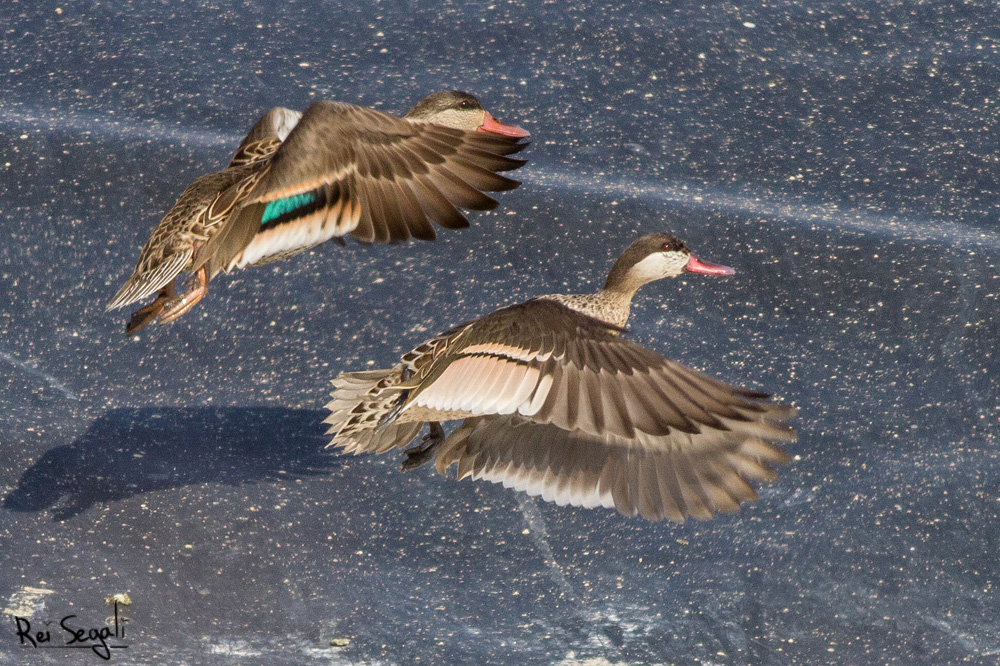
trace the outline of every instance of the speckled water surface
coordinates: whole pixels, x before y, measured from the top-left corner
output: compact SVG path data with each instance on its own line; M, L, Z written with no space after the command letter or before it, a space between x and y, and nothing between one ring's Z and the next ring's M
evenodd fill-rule
M128 592L126 649L112 650L111 661L124 664L439 664L992 665L1000 658L1000 371L995 355L998 338L1000 10L985 1L556 3L550 1L179 3L6 0L0 35L0 442L1 664L99 662L97 655L20 646L14 617L101 627L113 610L105 598ZM633 308L633 339L728 381L775 393L800 407L795 459L756 504L706 523L651 524L605 511L554 507L492 485L441 479L429 468L402 476L394 455L351 457L324 450L323 405L336 372L384 365L434 332L532 294L595 289L613 259L635 236L662 229L677 233L702 258L736 267L733 278L688 277L647 286ZM215 279L204 302L176 323L123 337L128 312L104 313L104 304L127 276L149 231L193 177L222 167L246 130L268 107L335 99L401 113L427 92L444 88L472 91L498 117L533 132L521 189L500 196L502 206L432 244L324 246L292 260Z

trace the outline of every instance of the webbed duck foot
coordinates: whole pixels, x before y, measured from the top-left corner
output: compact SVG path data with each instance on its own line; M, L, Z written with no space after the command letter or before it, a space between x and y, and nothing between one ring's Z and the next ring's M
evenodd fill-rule
M436 453L438 446L442 444L445 438L443 429L439 422L429 422L430 431L421 439L420 444L416 446L403 451L406 457L401 466L401 471L406 472L415 469L425 464L431 460Z
M159 319L160 325L169 323L184 315L194 307L208 292L208 282L207 269L203 266L194 273L194 278L185 283L186 290L163 304Z
M132 335L156 319L163 311L174 297L174 285L171 281L165 288L160 291L156 299L151 303L143 307L132 314L129 321L126 326L126 335Z

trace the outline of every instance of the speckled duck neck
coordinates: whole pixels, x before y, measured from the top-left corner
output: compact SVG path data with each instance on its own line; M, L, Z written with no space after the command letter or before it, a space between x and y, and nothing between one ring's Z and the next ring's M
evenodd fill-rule
M632 299L640 288L651 280L634 274L631 270L633 263L620 269L624 255L613 267L603 288L595 294L552 294L539 297L559 302L572 309L620 328L625 328L629 317Z
M691 253L680 240L669 234L660 233L644 236L632 243L615 262L609 273L603 289L595 294L579 295L552 295L541 297L559 302L582 313L621 328L625 327L629 318L631 302L638 290L647 283L683 273L691 257Z

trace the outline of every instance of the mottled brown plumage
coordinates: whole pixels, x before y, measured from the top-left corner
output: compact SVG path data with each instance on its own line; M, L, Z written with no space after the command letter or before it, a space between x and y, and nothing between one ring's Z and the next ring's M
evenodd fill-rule
M795 414L792 408L767 401L768 394L737 388L703 375L622 337L632 297L644 283L686 272L728 275L731 269L699 261L674 236L654 233L635 242L614 265L604 288L595 295L545 295L522 304L506 307L443 333L410 352L393 369L341 374L335 381L329 419L334 444L353 452L381 452L408 445L424 422L432 423L432 433L408 453L407 469L434 458L439 472L456 463L459 475L499 482L561 504L616 507L622 514L681 521L690 516L707 519L717 511L731 511L757 496L748 480L773 480L773 465L788 461L788 455L767 441L793 441L796 432L781 423ZM437 422L463 418L465 422L445 438Z
M325 241L350 234L362 242L384 242L435 238L434 223L447 228L464 228L469 222L457 208L487 210L498 204L482 192L514 189L520 183L496 173L519 168L525 161L507 156L524 148L527 131L497 122L472 95L448 90L425 98L401 119L374 110L336 102L316 102L302 114L277 106L262 117L242 142L226 170L201 177L190 186L163 219L143 249L133 275L109 303L108 310L123 307L159 292L158 300L137 312L126 331L131 333L158 317L163 324L185 314L207 291L208 281L220 272L269 263L301 253ZM195 271L196 287L179 296L173 296L173 280L183 271Z
M274 107L264 114L252 128L238 147L228 166L230 168L240 166L244 164L266 160L273 155L284 140L295 127L301 118L303 113L283 107Z

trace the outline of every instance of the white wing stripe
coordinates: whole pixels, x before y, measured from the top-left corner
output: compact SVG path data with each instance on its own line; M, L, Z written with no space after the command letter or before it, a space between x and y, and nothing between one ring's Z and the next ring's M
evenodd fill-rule
M519 414L530 417L535 415L540 409L544 403L553 384L553 378L552 374L545 374L538 383L531 398L527 399L518 406L517 410Z
M489 391L482 393L476 413L488 414L496 413L497 405L509 397L509 386L517 380L517 384L523 375L524 364L503 362L502 367L496 374L496 378Z
M287 252L304 251L332 237L333 234L324 233L322 229L322 213L313 213L294 222L258 232L248 245L229 268L242 268L254 264L264 258Z
M462 404L462 410L479 414L482 407L506 373L506 363L487 357L472 357L470 365L470 372L471 376L467 382L469 388L457 387L457 391L465 391L465 398ZM467 362L464 358L461 362Z
M525 366L525 370L524 374L521 378L520 384L511 390L509 399L503 404L497 406L497 414L513 414L521 405L527 401L538 384L540 372L538 368Z
M470 355L477 354L487 354L501 356L516 360L527 362L530 361L544 361L551 357L552 352L538 353L532 353L522 347L517 347L504 344L491 342L482 344L472 345L463 349L461 353Z

